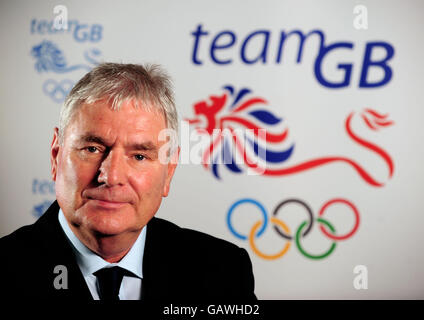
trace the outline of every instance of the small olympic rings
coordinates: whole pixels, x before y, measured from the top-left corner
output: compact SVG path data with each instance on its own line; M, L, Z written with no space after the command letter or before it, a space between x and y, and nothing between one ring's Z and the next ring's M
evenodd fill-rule
M70 79L65 79L59 82L53 79L49 79L44 82L43 87L43 92L48 96L55 102L58 103L62 103L72 88L74 84L73 81L69 80Z
M325 258L332 254L336 247L338 241L347 239L353 236L358 230L360 221L359 212L353 203L345 199L338 198L327 201L320 209L318 217L314 219L312 211L305 202L298 199L290 199L280 202L273 211L273 216L269 220L277 234L287 241L281 250L276 253L272 254L265 253L260 250L256 244L255 239L262 235L265 231L268 225L268 217L267 212L263 205L258 201L250 198L246 198L237 201L229 208L227 216L227 222L229 229L233 235L242 240L248 240L250 246L254 253L260 257L267 260L272 260L280 258L286 254L291 246L290 240L294 240L297 248L301 254L308 258L317 260ZM335 203L339 203L347 206L353 211L355 218L355 224L351 231L343 235L336 235L336 230L330 222L322 217L325 213L326 209ZM233 213L239 205L249 203L259 208L263 216L263 221L260 220L254 223L247 236L237 232L233 226L231 219ZM306 251L301 242L301 240L311 231L315 221L320 224L320 229L324 235L333 241L329 249L323 253L317 254L313 254ZM284 221L276 217L280 209L291 203L295 203L302 206L308 215L309 219L304 221L296 230L296 234L292 235L290 229Z

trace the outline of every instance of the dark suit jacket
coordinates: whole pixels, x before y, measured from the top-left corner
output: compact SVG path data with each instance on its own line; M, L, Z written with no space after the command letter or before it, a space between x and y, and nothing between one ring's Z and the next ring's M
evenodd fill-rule
M142 300L183 301L207 301L211 299L240 299L247 300L256 299L254 292L254 280L251 263L246 251L226 241L192 230L181 228L170 222L157 218L152 218L148 224L143 262ZM3 291L12 299L29 298L63 300L71 299L80 300L92 300L91 295L77 263L72 249L58 221L59 206L56 200L41 218L32 225L22 227L11 234L0 239L0 283ZM54 289L54 279L60 274L53 272L58 264L67 267L68 289Z

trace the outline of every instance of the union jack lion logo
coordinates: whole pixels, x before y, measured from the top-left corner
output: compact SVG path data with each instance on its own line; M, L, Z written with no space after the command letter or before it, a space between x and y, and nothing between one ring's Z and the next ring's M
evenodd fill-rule
M237 91L233 86L227 85L221 95L211 95L208 100L204 100L194 104L194 118L185 119L189 124L194 126L199 135L207 135L211 138L210 142L202 151L202 163L205 169L211 170L216 179L220 179L218 168L220 164L235 173L242 173L248 169L266 176L280 176L298 173L324 165L336 162L342 162L353 168L360 177L367 183L376 187L384 186L384 182L377 179L361 165L354 160L343 156L326 156L308 160L295 164L287 164L294 151L295 143L289 139L289 131L283 118L279 117L269 110L268 103L264 98L252 95L252 90L245 88ZM374 131L394 124L388 117L368 108L359 113L352 112L345 118L345 129L347 134L355 143L379 156L387 166L389 179L394 174L394 163L389 154L382 148L358 136L352 129L351 125L353 117L359 117L368 128Z

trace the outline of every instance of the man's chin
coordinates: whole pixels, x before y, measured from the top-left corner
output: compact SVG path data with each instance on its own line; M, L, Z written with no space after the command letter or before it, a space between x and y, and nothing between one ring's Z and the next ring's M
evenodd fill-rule
M120 216L102 213L97 213L93 215L88 214L82 219L82 223L81 227L96 237L110 237L123 235L133 228L131 228L133 218L120 215Z
M136 212L134 211L132 207L126 207L125 210L121 210L118 212L114 210L98 210L98 208L94 208L90 205L85 205L75 212L75 218L74 220L83 234L85 234L90 238L90 242L94 240L110 239L109 240L115 239L116 241L131 239L141 231L140 221L138 221Z
M99 223L96 221L94 221L89 224L88 228L91 232L91 233L97 237L117 237L122 236L128 233L130 233L130 229L131 230L127 224L117 223L113 221L102 221Z
M110 228L91 228L91 232L95 237L99 239L102 238L109 238L122 236L125 232L121 230L118 230Z

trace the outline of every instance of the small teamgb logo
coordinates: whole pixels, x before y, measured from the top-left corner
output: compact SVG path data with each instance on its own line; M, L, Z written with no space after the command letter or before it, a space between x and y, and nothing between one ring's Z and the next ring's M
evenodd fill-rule
M35 69L39 74L51 72L58 74L63 74L79 70L90 71L94 65L98 64L97 58L99 58L101 54L100 50L93 48L84 52L84 58L87 64L80 64L68 65L63 51L54 43L48 40L45 40L37 45L33 46L31 53L32 57L35 59ZM55 102L58 103L62 103L74 85L74 81L70 79L54 80L56 79L47 79L42 86L43 92Z
M90 71L92 67L86 64L78 64L69 66L65 58L63 51L59 49L59 47L51 41L45 40L39 44L34 46L31 51L31 55L36 59L35 68L39 73L46 72L50 71L56 73L66 73L81 69L86 71ZM94 65L98 64L97 58L99 57L101 53L100 50L94 48L85 52L84 57L87 62Z
M273 212L273 216L269 218L266 210L262 204L256 200L247 198L236 201L229 209L227 215L227 224L230 231L237 238L243 240L248 240L251 248L259 257L268 260L274 260L280 258L286 254L292 245L290 241L294 240L297 248L301 254L310 259L319 260L327 257L335 250L337 242L348 239L356 233L359 227L360 221L359 211L353 203L348 200L340 198L333 199L326 202L319 211L318 218L313 218L313 213L309 206L303 201L298 199L290 199L283 201L277 205ZM355 221L353 228L348 232L342 235L336 235L336 229L328 220L323 218L326 210L334 204L341 204L346 206L354 213ZM247 236L240 233L233 227L232 217L234 210L243 204L251 204L257 207L260 211L263 217L263 221L258 221L252 226ZM308 252L301 243L301 239L307 236L312 229L315 223L319 223L321 232L328 238L334 240L328 250L318 254L313 254ZM285 240L286 243L280 251L274 254L263 253L257 246L255 239L261 236L267 229L269 223L273 224L273 228L276 233ZM302 222L293 234L288 225L277 216L280 210L287 205L294 203L304 208L308 215L309 219Z
M295 144L288 141L288 129L282 119L271 112L262 108L268 102L260 97L249 97L251 90L245 88L237 92L232 86L224 86L225 92L219 96L213 95L207 100L199 102L194 105L195 118L185 120L192 125L196 125L196 131L200 134L211 135L211 142L203 151L202 159L205 169L211 170L216 178L221 179L217 169L223 158L225 166L234 173L240 173L245 172L237 160L242 159L241 164L249 169L266 176L278 177L302 172L332 163L341 162L346 164L355 170L358 175L367 183L376 187L384 186L385 182L377 179L367 170L355 160L344 156L326 156L308 160L295 164L287 164L294 151ZM393 121L389 120L387 115L383 115L372 109L366 109L360 113L351 112L345 119L345 129L348 136L352 141L368 151L376 154L383 160L387 167L389 180L394 174L394 163L389 154L382 148L362 138L353 131L352 122L354 118L359 118L370 129L374 131L392 125ZM245 134L236 131L235 126L253 131L254 139ZM205 127L201 128L202 119L206 121ZM226 130L232 134L225 134Z
M65 79L59 82L53 79L49 79L43 83L43 92L53 100L54 102L59 103L63 102L66 97L71 90L74 85L73 81L69 80L70 79Z

